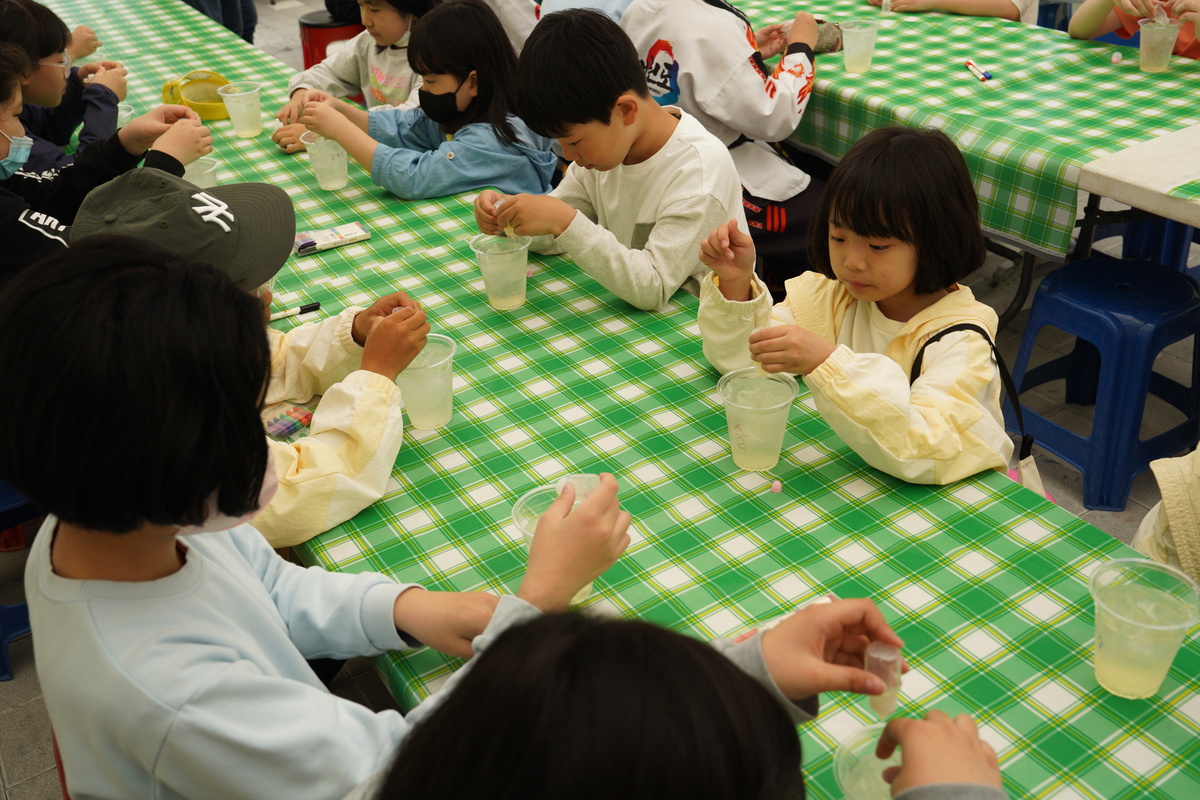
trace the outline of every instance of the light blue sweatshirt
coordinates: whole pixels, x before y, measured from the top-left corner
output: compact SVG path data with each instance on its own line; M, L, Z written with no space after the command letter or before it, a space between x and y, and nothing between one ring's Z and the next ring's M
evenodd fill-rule
M380 143L372 159L371 172L373 182L403 199L422 199L493 187L505 194L529 193L542 194L550 190L550 181L557 164L557 157L550 151L551 140L533 133L519 118L510 114L507 119L517 137L513 145L504 145L487 122L469 124L447 139L440 126L428 118L421 109L376 109L369 116L368 134Z

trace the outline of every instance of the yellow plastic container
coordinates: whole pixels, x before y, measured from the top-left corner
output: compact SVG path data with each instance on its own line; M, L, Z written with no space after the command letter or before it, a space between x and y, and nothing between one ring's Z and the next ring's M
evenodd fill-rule
M198 70L168 81L163 86L162 96L164 103L181 104L194 110L203 121L227 119L228 113L224 103L218 93L218 88L230 82L217 72Z

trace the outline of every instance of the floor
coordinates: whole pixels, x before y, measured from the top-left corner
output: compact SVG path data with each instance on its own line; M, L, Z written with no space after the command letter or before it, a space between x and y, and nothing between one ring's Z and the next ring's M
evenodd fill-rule
M54 800L61 796L50 743L49 722L34 668L31 638L23 637L9 647L15 678L0 684L0 800ZM1077 471L1046 453L1037 452L1038 462L1047 489L1059 505L1117 538L1129 542L1147 509L1159 500L1159 493L1149 470L1136 479L1128 505L1122 512L1093 511L1082 507L1082 479ZM305 13L325 8L318 0L278 0L273 7L265 0L256 0L260 18L255 43L287 64L298 69L302 66L297 20ZM350 661L333 683L334 692L375 709L395 707L392 698L366 658ZM1009 261L990 255L987 263L967 281L978 298L1001 310L1015 293L1016 273ZM27 550L0 554L0 603L9 604L23 599L21 581ZM1048 390L1033 393L1040 410L1076 426L1090 427L1089 409L1069 406ZM1188 347L1176 345L1161 356L1156 368L1168 375L1188 381L1192 353ZM1014 360L1028 312L1023 312L998 338L998 347L1010 364ZM1044 360L1071 347L1069 337L1061 335L1038 341L1038 359ZM1148 428L1161 423L1167 415L1152 407L1146 414ZM1200 264L1200 248L1193 247L1191 265ZM1115 240L1098 245L1098 250L1114 250ZM1039 278L1055 266L1045 263L1038 268Z

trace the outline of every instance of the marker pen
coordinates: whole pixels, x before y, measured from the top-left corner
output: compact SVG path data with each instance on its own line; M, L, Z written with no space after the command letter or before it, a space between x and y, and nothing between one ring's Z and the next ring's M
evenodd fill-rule
M274 321L318 310L322 304L318 301L271 314L270 321Z

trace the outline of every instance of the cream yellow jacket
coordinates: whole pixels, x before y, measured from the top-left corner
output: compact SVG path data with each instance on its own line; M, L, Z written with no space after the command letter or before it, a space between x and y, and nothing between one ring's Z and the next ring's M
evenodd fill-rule
M304 403L321 394L308 434L290 444L269 438L279 479L279 489L267 507L252 520L274 548L298 544L352 517L383 496L404 435L401 397L395 384L379 374L358 369L363 352L350 335L354 317L361 309L351 307L335 317L297 327L285 333L268 329L272 358L266 404L282 402Z
M752 364L746 340L753 328L794 323L839 345L829 358L804 378L818 409L835 433L871 466L912 483L947 484L988 469L1006 469L1013 450L1012 441L1004 429L1000 406L1001 380L990 347L978 333L954 332L928 347L920 377L909 386L909 373L918 350L930 336L956 323L972 322L995 336L997 318L993 310L975 300L969 289L961 286L908 321L882 354L854 351L852 342L840 340L844 319L856 301L840 283L810 271L786 282L787 300L773 307L765 286L756 280L753 299L741 303L726 300L709 274L702 282L699 321L706 358L723 373Z
M1195 580L1200 581L1200 448L1185 456L1155 460L1150 465L1160 488L1162 499L1144 518L1132 545L1145 554L1159 561L1180 567Z

